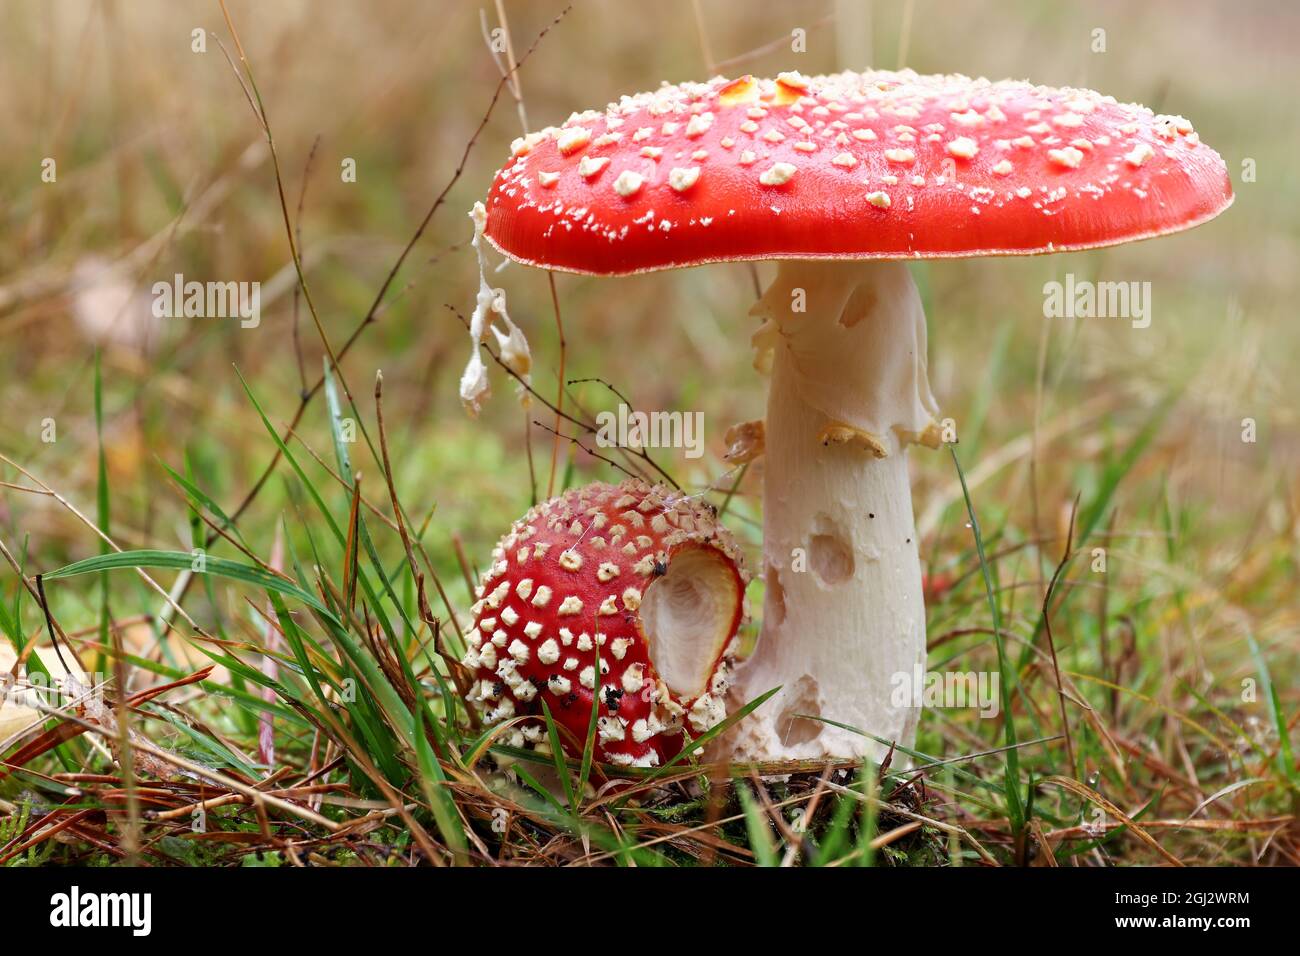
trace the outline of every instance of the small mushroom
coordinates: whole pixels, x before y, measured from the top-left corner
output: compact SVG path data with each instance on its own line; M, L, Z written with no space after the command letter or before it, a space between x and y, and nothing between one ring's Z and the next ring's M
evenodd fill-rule
M617 486L599 483L571 490L528 511L500 541L479 586L464 664L476 678L470 700L488 723L539 713L544 699L571 754L581 756L594 706L598 708L596 759L619 766L654 767L675 756L687 742L722 721L745 608L744 590L748 577L734 539L707 505L665 487L631 479ZM546 737L542 723L525 721L508 738L516 745L541 742Z
M522 144L494 181L485 206L484 235L499 250L517 261L551 269L610 276L728 261L780 259L777 275L753 311L766 322L755 338L760 368L772 370L765 431L763 631L754 653L741 669L733 694L746 700L780 684L782 692L747 720L732 742L734 756L746 759L849 757L884 749L866 735L797 716L820 716L905 745L913 739L920 708L890 701L897 677L925 666L925 610L905 451L910 444L940 445L939 411L928 382L925 316L906 259L1038 254L1101 247L1181 231L1216 217L1233 199L1223 158L1200 140L1189 122L1083 89L1056 89L1017 82L878 71L809 78L795 74L669 85L578 115ZM578 166L588 153L610 160L597 177L584 177ZM689 189L676 166L690 155Z

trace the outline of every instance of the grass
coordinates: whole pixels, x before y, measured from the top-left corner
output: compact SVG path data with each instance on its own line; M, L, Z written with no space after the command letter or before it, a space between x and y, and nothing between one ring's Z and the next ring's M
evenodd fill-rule
M454 394L467 343L456 317L477 287L463 216L517 133L516 93L537 125L659 79L704 73L698 38L664 30L652 55L602 3L511 8L518 73L483 50L476 11L457 11L421 42L398 11L380 5L363 28L332 12L301 21L235 3L207 18L232 57L165 46L176 19L52 6L49 22L7 13L28 63L67 36L151 42L160 62L136 63L91 38L76 64L51 59L62 125L43 113L7 135L28 167L57 154L58 186L5 165L6 242L0 246L0 333L24 344L0 354L0 394L16 427L0 433L0 632L17 653L50 635L110 681L106 698L55 714L2 752L0 862L7 866L134 862L162 865L1235 865L1300 863L1300 777L1292 742L1300 710L1295 410L1283 387L1296 373L1293 325L1295 223L1271 218L1298 199L1238 186L1238 205L1218 222L1185 236L1085 257L918 266L929 316L933 380L962 437L950 455L913 454L918 527L929 576L929 668L997 672L1001 702L993 720L966 709L928 709L907 760L749 768L680 761L610 783L591 755L562 760L550 719L551 755L513 749L464 711L456 666L475 567L510 521L547 490L659 469L720 507L752 561L761 542L760 465L733 472L721 459L724 423L760 417L762 389L735 329L754 293L751 272L736 266L605 283L511 268L497 276L534 345L532 407L521 410L512 378L489 357L497 393L478 421L466 420ZM961 39L980 28L961 14L927 18L923 2L910 16L935 28L900 44L901 12L881 7L874 25L883 66L902 48L917 67L1087 83L1188 114L1234 165L1241 149L1275 170L1297 145L1290 125L1268 125L1280 61L1263 40L1290 11L1245 12L1220 39L1261 119L1246 127L1210 80L1178 68L1214 29L1123 7L1104 12L1114 52L1057 62L1103 15L1072 8L1012 10L1053 42L1040 54L1001 44L967 53ZM162 328L147 348L128 336L114 306L104 333L73 275L91 252L121 261L135 286L172 274L261 277L269 290L263 327ZM604 461L567 440L622 395L641 407L706 409L710 454L696 462L626 454ZM1152 329L1042 321L1041 283L1068 270L1153 280L1160 309ZM729 71L788 69L777 22L756 23L725 5L701 7L710 49L721 58L767 49ZM787 14L812 40L806 72L833 67L820 5ZM197 103L204 121L189 137L160 137L154 116L183 116ZM319 62L353 63L363 47L386 69L322 74ZM355 158L358 183L333 183L332 164ZM36 98L12 71L2 96ZM1244 417L1259 420L1259 442L1238 440ZM1141 36L1142 64L1123 50Z

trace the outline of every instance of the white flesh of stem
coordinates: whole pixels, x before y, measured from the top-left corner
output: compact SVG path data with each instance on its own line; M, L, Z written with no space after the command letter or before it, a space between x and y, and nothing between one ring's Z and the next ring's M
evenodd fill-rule
M881 755L887 747L866 737L797 715L828 718L908 746L913 742L920 709L898 695L925 661L925 611L905 449L910 442L938 445L937 409L926 376L926 329L920 301L906 266L897 262L786 262L754 311L769 320L756 337L760 360L770 359L772 374L767 416L764 491L764 569L766 586L762 633L751 657L739 667L733 707L780 684L782 691L742 722L730 738L733 759L764 760Z

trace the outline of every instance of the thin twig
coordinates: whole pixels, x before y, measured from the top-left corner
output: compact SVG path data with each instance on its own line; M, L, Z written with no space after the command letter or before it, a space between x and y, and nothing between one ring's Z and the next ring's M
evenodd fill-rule
M538 420L534 420L533 424L577 446L592 457L602 461L633 479L640 477L614 460L594 451L575 436L565 435Z
M435 214L444 204L453 187L458 183L467 166L469 156L487 125L507 84L507 78L501 78L478 125L466 144L455 170L434 201L389 271L367 312L338 350L337 359L342 361L367 327L376 321L385 297L410 254L423 236ZM269 462L253 485L230 515L232 522L237 521L249 508L276 469L282 454L278 446ZM291 427L296 427L300 422L308 406L324 385L325 377L321 374L301 399L291 421ZM515 69L522 68L544 38L573 8L569 4L538 35L519 61ZM211 544L216 538L210 535L207 544Z
M299 308L301 290L299 285L295 284L293 289L292 310L292 338L296 360L299 372L300 394L305 393L307 386L305 364L300 337ZM305 198L311 169L321 138L319 134L315 137L304 166L295 217L295 231L297 235L297 245L300 250L303 243L301 233Z

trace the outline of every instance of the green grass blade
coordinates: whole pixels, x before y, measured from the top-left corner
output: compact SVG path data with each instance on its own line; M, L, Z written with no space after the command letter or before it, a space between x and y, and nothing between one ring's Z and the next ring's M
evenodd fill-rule
M873 867L875 851L872 844L876 836L879 810L877 775L871 771L869 766L864 763L860 775L867 800L863 801L860 810L859 831L857 845L857 865L863 867Z
M570 773L559 731L546 701L542 698L541 702L556 771L564 791L570 811L576 814L578 808ZM593 708L594 715L598 708Z
M192 500L192 507L201 506L217 519L218 526L223 530L231 532L239 543L247 547L247 543L243 538L232 518L190 478L179 473L160 459L159 463L173 480L179 485ZM202 524L200 520L199 525L201 535Z
M593 698L593 705L588 725L580 768L578 784L578 793L585 793L594 757L595 740L602 686L602 677L600 655L600 645L595 645L595 656Z
M1300 789L1300 771L1297 770L1287 721L1273 683L1267 663L1253 635L1247 633L1246 638L1258 670L1263 691L1270 710L1279 744L1276 766L1280 776L1294 788Z
M103 409L101 351L96 347L94 358L94 408L97 448L96 491L97 523L105 537L111 534L110 524L111 514L108 476L103 431ZM98 639L101 649L96 656L96 671L103 671L105 666L105 655L102 649L108 646L110 638L110 602L109 576L106 571L100 574L100 601L98 625ZM100 538L100 554L108 553L109 548L107 542Z
M991 617L997 655L1004 736L1007 749L1005 753L1005 797L1013 830L1017 835L1026 823L1019 788L1019 764L1016 732L1011 705L1011 672L1008 664L1005 644L1002 634L1000 607L995 594L981 531L964 473L954 447L949 444L949 450L961 484L967 512L975 542Z
M452 849L459 864L468 863L468 840L454 802L444 785L447 778L435 757L424 730L424 708L417 708L414 732L415 748L420 773L419 782L442 837Z
M750 847L755 856L757 864L762 867L775 867L779 865L776 846L770 823L760 808L756 799L750 793L747 785L737 780L734 787L744 815Z
M711 741L722 734L762 705L780 690L782 686L777 686L753 699L724 720L689 743L679 753L664 764L652 776L657 776L685 759L696 750L705 746Z
M147 568L183 571L192 570L195 559L190 553L155 550L137 550L111 553L78 561L47 573L43 577L47 580L69 578L88 573L128 568L132 569ZM204 557L204 573L249 584L295 598L341 627L341 623L327 607L314 595L286 579L255 566L243 564L232 560L208 555Z

